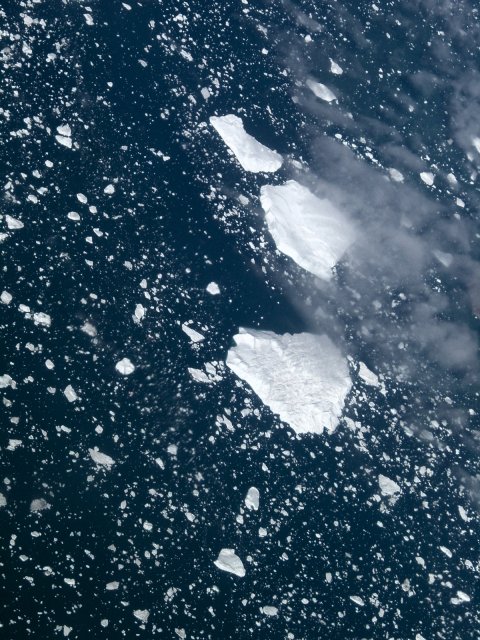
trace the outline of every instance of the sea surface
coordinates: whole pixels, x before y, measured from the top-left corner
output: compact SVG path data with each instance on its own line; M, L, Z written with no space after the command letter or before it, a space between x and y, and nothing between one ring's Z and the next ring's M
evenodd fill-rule
M478 344L480 298L478 169L480 162L480 27L475 3L402 0L376 3L225 0L221 2L30 0L0 7L1 237L3 302L0 306L2 425L0 443L0 637L8 640L150 638L320 640L463 640L479 638L480 509ZM348 360L353 385L335 433L297 435L224 365L238 327L295 333L327 333ZM338 204L358 229L357 241L328 282L319 281L277 250L265 224L259 196L261 186L294 179ZM210 115L240 115L249 134L284 156L282 168L274 174L245 172L210 125ZM214 563L223 548L234 549L246 568L244 578L218 569ZM319 99L305 86L308 78L327 85L337 97L331 104ZM212 361L217 374L211 383L197 382L188 371ZM379 386L367 385L357 373L361 361L379 376ZM259 510L248 509L243 500L252 485L260 492ZM380 492L379 475L393 480L400 489L389 497ZM193 344L181 327L185 322L205 338ZM124 376L114 366L126 357L136 369ZM108 464L96 464L91 451L109 455ZM219 296L205 291L211 281L219 284ZM63 391L70 385L76 396L71 402ZM144 318L134 317L137 305L144 307ZM343 72L332 73L332 59ZM419 174L432 174L432 185Z

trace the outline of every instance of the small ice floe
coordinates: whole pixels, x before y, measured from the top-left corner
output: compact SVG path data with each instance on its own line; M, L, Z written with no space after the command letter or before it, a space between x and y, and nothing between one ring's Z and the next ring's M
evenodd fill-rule
M67 218L74 221L80 221L81 217L80 216L77 212L71 211L67 213Z
M367 367L364 362L359 362L359 367L358 374L365 384L376 387L380 387L379 377Z
M140 323L142 321L146 314L146 310L144 306L143 305L139 303L140 304L136 304L135 309L133 316L133 318L136 323Z
M211 362L207 362L204 366L205 366L205 372L200 369L188 367L188 371L191 376L195 381L203 383L214 383L222 380L222 376L220 374L220 363L215 361Z
M330 60L330 72L336 75L341 75L343 74L343 70L341 66L337 63L331 59Z
M41 498L37 499L35 499L31 501L30 508L30 512L34 513L49 509L51 508L51 506L45 499Z
M459 590L457 590L456 597L452 597L450 600L452 604L457 605L469 602L471 601L471 597L464 592Z
M87 25L89 26L93 26L94 25L94 21L92 15L89 13L85 13L83 14Z
M118 372L123 375L127 376L131 374L135 371L135 367L129 358L125 357L116 363L115 367Z
M379 487L381 492L383 496L390 497L396 496L397 494L401 493L401 488L396 482L389 478L379 473L378 479Z
M3 304L8 305L10 304L13 298L12 294L6 291L3 291L0 296L0 300Z
M64 390L64 394L68 401L70 402L74 402L79 399L77 394L71 385L67 385Z
M202 334L195 330L191 328L188 324L184 323L181 326L182 330L190 339L192 343L197 343L203 341L205 337Z
M213 116L209 118L210 123L215 129L225 143L233 153L238 161L245 171L256 173L261 172L276 172L281 166L283 161L281 155L275 151L265 146L245 131L242 119L234 114L229 114L221 117Z
M431 187L434 183L434 177L433 173L429 172L421 172L420 175L421 180L427 185Z
M404 177L402 173L396 169L394 168L388 168L388 172L390 177L392 181L402 183L404 182Z
M68 124L64 124L57 127L57 135L55 135L55 138L58 143L68 148L72 148L72 141L71 136L72 134L70 126Z
M91 458L97 465L110 469L116 462L108 455L101 452L96 448L89 448L89 454Z
M104 193L108 195L111 195L115 193L115 188L114 184L108 184L104 189Z
M6 506L7 505L7 501L6 498L3 493L0 492L0 508L2 508Z
M35 312L33 315L33 320L36 325L42 325L40 326L50 327L51 325L51 317L47 314L43 312Z
M364 600L359 596L353 595L355 596L350 596L350 599L356 604L360 606L364 606Z
M2 374L4 375L0 375L0 389L10 387L15 388L16 384L9 374Z
M111 591L116 590L119 588L119 582L117 581L114 581L107 583L105 588L106 588L107 591Z
M13 230L18 230L24 228L24 223L17 219L7 214L5 217L6 224L8 229Z
M267 616L272 617L278 615L278 608L274 606L267 605L260 608L261 613L262 613Z
M208 383L208 384L212 382L206 373L199 369L188 367L188 371L191 376L195 381L204 383Z
M147 623L150 614L149 610L143 609L145 610L138 609L133 611L133 615L139 620L144 623Z
M23 441L19 439L9 439L8 443L7 450L11 451L15 451L15 450L23 445Z
M336 95L325 85L319 82L308 79L306 82L307 87L313 92L315 96L329 103L337 100Z
M243 563L239 557L238 557L233 549L224 548L220 552L217 559L213 562L218 569L231 573L240 577L244 577L246 572Z
M259 508L259 502L260 496L259 492L257 488L252 486L248 491L245 498L245 505L248 509L257 511Z
M211 282L207 285L206 290L207 292L212 295L219 295L220 293L220 289L217 283L213 282Z

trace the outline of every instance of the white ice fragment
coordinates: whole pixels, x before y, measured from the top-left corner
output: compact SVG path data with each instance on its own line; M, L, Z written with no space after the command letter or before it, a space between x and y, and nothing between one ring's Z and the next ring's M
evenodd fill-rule
M142 622L145 623L147 622L150 614L149 610L142 610L138 609L133 611L133 613L136 618Z
M135 368L134 364L131 362L129 358L125 357L124 358L117 362L115 366L116 370L123 375L127 376L134 372Z
M420 177L424 183L428 185L428 186L432 186L434 183L434 177L433 173L429 172L420 172Z
M67 385L64 390L64 394L68 401L71 402L78 400L78 396L75 391L71 385Z
M108 455L101 452L96 448L89 448L89 454L92 459L97 465L105 467L109 470L116 462Z
M64 136L60 135L56 135L55 138L58 143L68 148L72 148L72 139L69 137Z
M45 362L45 364L46 368L50 370L54 369L54 365L55 366L52 360L48 359Z
M221 137L226 144L234 154L244 170L256 173L259 172L275 172L282 166L282 159L281 155L265 146L245 131L242 119L232 114L219 117L214 116L210 117L210 123Z
M36 325L42 325L40 326L50 327L51 325L51 317L47 314L43 312L37 312L33 314L33 320Z
M57 127L57 132L62 136L67 137L71 137L72 134L70 126L68 124L64 124Z
M45 510L50 509L51 505L44 499L42 498L38 498L40 499L35 499L31 501L30 507L30 511L33 513Z
M8 443L7 450L12 451L14 451L23 444L22 440L16 439L9 439Z
M458 590L456 596L456 597L451 598L451 602L456 605L461 603L470 602L471 599L469 595L468 595L464 592Z
M278 608L273 606L268 605L260 608L261 613L262 613L267 616L276 616L278 613Z
M188 367L188 371L191 376L195 381L203 383L211 383L212 381L206 373L199 369Z
M400 183L404 182L404 177L402 173L396 169L394 168L388 168L388 171L391 179L396 182L400 182Z
M76 212L72 211L68 213L67 216L70 220L76 221L80 221L80 215Z
M466 510L460 505L459 504L458 509L459 513L462 520L466 522L470 522L470 518L467 514Z
M321 83L308 79L306 83L307 87L313 92L315 96L329 103L337 99L335 94L325 85Z
M380 387L379 377L367 367L364 362L359 362L359 367L358 374L361 379L368 385L376 387Z
M259 492L257 488L252 486L248 491L245 498L245 504L248 509L257 511L259 508L259 500L260 496Z
M3 493L0 492L0 508L4 507L7 505L7 501L6 498Z
M242 561L236 554L234 549L223 548L220 552L217 559L213 562L218 569L231 573L240 577L244 577L246 572Z
M238 334L234 336L235 346L230 349L227 356L226 364L238 377L247 382L263 403L267 406L298 433L321 433L326 429L329 433L335 429L342 412L345 399L351 387L351 383L347 362L340 351L326 335L315 335L306 333L278 335L272 332L240 328Z
M378 477L378 481L381 493L385 496L393 496L396 494L401 492L400 486L394 481L384 475L380 474Z
M24 223L17 219L7 214L5 217L6 222L8 229L13 230L18 230L24 228Z
M4 375L0 375L0 389L2 388L6 388L10 386L15 389L15 383L11 377L11 376L7 374L2 374Z
M108 195L110 195L114 193L115 191L115 186L112 184L108 184L104 189L104 193Z
M88 202L88 198L82 193L77 193L76 196L79 202L83 204L87 204Z
M119 587L119 582L117 581L113 581L106 584L106 590L110 591L115 590L117 590Z
M355 603L360 606L364 606L364 600L359 596L350 596L350 599Z
M200 342L200 341L204 340L204 336L200 333L193 329L188 325L184 322L181 327L185 334L190 338L191 342L196 343Z
M84 14L83 14L87 25L89 26L93 26L94 25L94 21L92 16L90 13L86 13Z
M333 74L337 75L341 75L343 74L343 70L340 65L331 59L330 60L330 70Z
M211 282L207 285L206 290L207 292L212 295L216 295L220 294L220 289L217 283L213 282Z
M145 316L146 312L145 308L141 303L137 304L136 305L134 313L134 319L136 322L140 322Z
M451 550L446 547L441 545L439 548L448 558L452 558L453 556Z
M2 303L6 305L10 304L13 298L13 297L9 292L5 291L3 291L0 296L0 299Z
M97 334L97 330L94 325L87 321L85 321L81 328L82 331L91 337L95 337Z
M348 217L328 199L318 197L296 181L291 180L280 186L262 186L260 200L265 213L266 223L279 251L293 259L298 265L320 278L327 280L331 279L333 268L354 240L354 232Z

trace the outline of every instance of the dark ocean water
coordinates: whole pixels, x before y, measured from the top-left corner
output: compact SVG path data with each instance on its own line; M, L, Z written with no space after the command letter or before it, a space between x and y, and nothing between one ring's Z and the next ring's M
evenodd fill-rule
M55 0L2 6L1 146L4 193L1 213L22 221L23 229L9 230L2 219L2 289L14 297L0 309L3 344L0 375L9 374L16 385L2 388L1 489L7 504L1 508L1 638L230 638L452 640L478 637L479 557L478 380L477 335L478 155L469 141L478 131L478 28L475 6L407 1L357 7L358 3L290 3L60 2ZM196 384L186 368L224 360L239 325L282 332L324 331L355 361L362 360L384 376L386 394L367 386L352 372L354 387L335 434L297 436L224 367L216 385ZM257 193L263 184L280 184L291 178L330 186L366 233L353 257L338 267L335 284L322 285L277 251L265 228ZM277 175L245 174L207 123L210 115L241 114L249 132L287 158ZM247 567L244 579L218 570L213 563L221 548L234 548ZM319 104L302 84L309 75L335 89L338 106ZM379 498L378 474L394 479L403 489L397 500ZM418 255L433 248L456 255L450 271ZM260 511L244 510L244 497L251 485L260 489ZM72 150L55 142L56 127L68 123L72 131ZM193 347L180 326L190 320L206 339ZM88 452L95 447L116 461L110 469L95 465ZM125 356L136 365L132 376L120 376L114 365ZM397 167L406 177L402 185L386 180L387 167ZM434 166L435 190L428 190L418 174ZM51 316L51 327L36 324L30 314L41 311ZM376 300L395 311L372 317ZM147 312L140 324L131 317L140 302ZM411 243L396 233L407 217ZM79 398L70 404L62 391L71 384ZM342 76L330 74L330 57L344 68ZM44 499L50 508L31 512L34 499ZM205 292L211 280L221 286L219 297ZM461 184L455 192L445 176L452 171ZM265 615L264 606L277 607L277 615ZM458 590L470 598L455 605ZM133 612L148 611L146 623Z

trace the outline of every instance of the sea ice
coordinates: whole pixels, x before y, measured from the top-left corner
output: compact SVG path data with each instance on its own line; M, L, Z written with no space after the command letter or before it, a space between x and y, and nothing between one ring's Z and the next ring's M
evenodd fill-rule
M238 557L233 549L223 548L220 552L218 556L217 560L214 561L215 566L221 570L231 573L240 577L244 577L246 572L242 560Z
M64 390L64 394L67 399L69 402L73 402L77 400L78 396L75 391L71 385L67 385L67 386Z
M290 257L300 266L320 278L328 280L332 277L332 269L355 239L352 226L346 215L327 199L318 197L293 179L280 186L262 186L260 200L265 213L266 223L279 251Z
M200 333L193 329L188 325L184 322L181 327L185 334L190 338L191 342L196 343L201 341L204 340L204 336Z
M361 379L368 385L377 387L381 386L377 375L368 368L363 362L359 362L359 367L358 374Z
M115 366L116 370L123 375L127 376L134 372L135 368L134 364L131 362L129 358L125 357L124 358L117 362Z
M330 60L330 70L333 74L337 75L341 75L343 74L343 70L341 66L337 63L331 59Z
M350 599L356 604L360 606L364 606L364 600L359 596L350 596Z
M96 448L89 448L89 454L92 459L97 465L105 467L109 469L115 464L115 461L108 455L101 452Z
M420 172L420 177L424 183L428 185L428 186L432 186L434 183L434 177L433 173L429 172Z
M393 496L401 492L400 486L394 481L381 474L378 476L378 480L381 493L385 496Z
M231 114L219 117L215 116L210 117L210 123L233 153L245 171L256 172L275 172L282 166L282 157L277 152L270 149L258 141L252 136L245 131L242 119L236 115Z
M307 87L313 92L315 96L329 103L337 99L335 94L325 85L321 83L308 79L306 83Z
M8 229L13 230L18 230L23 228L24 226L23 222L7 214L5 217L6 222Z
M257 488L252 486L248 491L245 498L245 504L248 509L257 511L259 508L259 502L260 496L259 492Z
M206 290L207 292L212 295L216 295L220 294L220 289L217 283L213 282L211 282L207 285Z
M326 335L315 335L307 333L277 335L272 332L240 328L238 334L234 336L235 346L230 349L227 356L226 364L238 377L248 383L261 400L267 406L298 433L321 433L326 429L329 433L334 430L342 413L345 399L351 387L351 383L347 362L340 351Z

